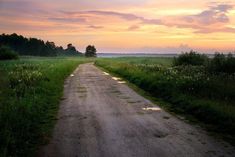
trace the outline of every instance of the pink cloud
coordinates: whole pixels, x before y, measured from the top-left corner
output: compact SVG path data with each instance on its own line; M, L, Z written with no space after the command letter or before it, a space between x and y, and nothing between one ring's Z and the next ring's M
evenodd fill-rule
M102 26L91 25L86 28L97 29L101 29L105 27Z
M141 27L137 25L133 25L131 26L126 30L130 31L134 31L139 29Z

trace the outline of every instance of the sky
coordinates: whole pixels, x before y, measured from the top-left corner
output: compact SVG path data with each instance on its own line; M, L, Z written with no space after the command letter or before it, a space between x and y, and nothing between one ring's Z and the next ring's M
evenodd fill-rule
M87 45L91 44L96 46L98 52L139 53L179 53L183 51L188 51L192 49L204 53L212 53L216 51L225 52L235 52L235 0L39 0L0 0L0 33L10 34L15 33L28 37L34 37L39 38L45 41L54 41L56 45L66 47L67 43L72 43L78 50L83 51Z

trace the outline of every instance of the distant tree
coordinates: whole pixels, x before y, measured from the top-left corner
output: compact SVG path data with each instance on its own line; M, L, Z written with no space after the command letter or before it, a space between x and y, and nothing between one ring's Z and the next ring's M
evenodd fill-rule
M227 56L221 53L217 53L219 52L215 53L214 57L212 58L208 67L210 71L210 72L215 73L225 73L234 74L235 72L235 57L233 57L232 53L229 53Z
M4 45L9 47L13 50L17 52L18 52L19 55L24 55L41 56L56 56L58 52L57 51L55 44L52 42L47 41L45 44L44 41L36 38L29 38L29 39L15 33L14 33L10 35L8 35L4 34L0 35L0 45Z
M56 46L54 42L50 42L48 41L47 40L46 45L52 49L56 49Z
M57 49L62 50L64 49L62 48L64 47L60 46L58 47L57 48Z
M65 53L61 53L61 55L72 56L81 56L82 54L82 53L76 50L75 46L73 46L70 42L67 46L66 50L65 48Z
M67 49L65 50L69 51L73 51L76 52L77 51L75 47L74 47L71 43L67 45Z
M172 63L176 66L183 65L205 65L207 63L208 59L208 57L204 54L200 54L197 52L192 50L189 52L184 53L180 54L177 58L174 58L174 62Z
M66 49L63 49L63 47L60 47L56 46L54 42L50 42L50 41L45 42L42 40L35 38L26 38L20 35L18 35L15 33L9 35L8 34L4 34L0 35L0 46L7 46L16 52L20 55L42 56L52 56L63 55L76 56L80 56L83 54L79 52L78 52L75 47L71 44L68 44Z
M18 59L18 54L14 51L8 47L6 46L0 46L0 60L5 60Z
M88 45L86 48L85 56L88 57L95 57L98 55L96 53L97 51L95 47L96 46Z

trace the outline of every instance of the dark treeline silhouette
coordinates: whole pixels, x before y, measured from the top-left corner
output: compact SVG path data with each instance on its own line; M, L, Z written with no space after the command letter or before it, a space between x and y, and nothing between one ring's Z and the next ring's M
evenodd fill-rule
M176 58L174 58L173 64L176 66L185 66L189 65L194 66L201 66L205 67L206 70L211 73L223 73L234 74L235 72L235 58L233 54L234 53L229 53L226 55L222 53L217 52L215 53L213 58L208 58L205 54L201 54L195 51L191 50L190 52L186 52L181 54Z
M95 47L96 46L90 45L89 44L86 48L85 56L88 57L95 57L98 55L96 53L97 51Z
M54 42L50 42L50 41L45 42L42 40L35 38L27 38L20 35L18 35L15 33L14 33L10 35L4 34L0 35L0 46L7 46L11 48L11 49L15 51L20 55L42 56L55 56L60 55L71 56L82 55L82 53L77 51L75 47L71 44L68 44L68 45L67 49L63 49L63 47L61 46L56 46Z
M61 47L57 48L58 52L58 55L75 56L78 55L82 55L82 53L76 50L76 49L70 42L67 46L67 47L64 51L63 47L59 46Z

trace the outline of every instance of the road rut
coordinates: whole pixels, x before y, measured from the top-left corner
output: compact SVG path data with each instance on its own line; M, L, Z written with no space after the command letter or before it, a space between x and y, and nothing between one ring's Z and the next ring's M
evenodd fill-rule
M210 157L235 156L235 152L233 147L226 143L215 139L207 135L205 131L196 126L193 126L171 115L138 94L127 86L125 82L102 71L90 63L80 65L65 82L64 89L64 96L61 102L58 116L58 120L54 130L53 137L48 145L43 147L39 152L39 156L44 157Z

